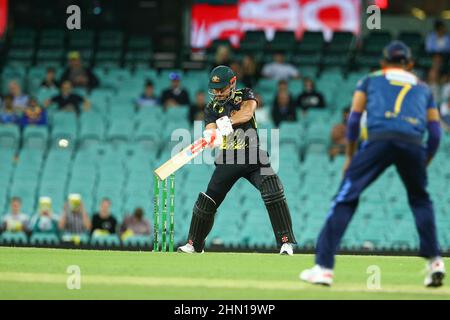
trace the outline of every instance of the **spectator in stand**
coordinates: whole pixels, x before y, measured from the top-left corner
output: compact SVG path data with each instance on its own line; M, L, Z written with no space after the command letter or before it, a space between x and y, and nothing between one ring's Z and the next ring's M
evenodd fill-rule
M91 90L99 85L99 80L91 70L90 68L83 66L79 52L73 51L68 53L68 66L62 75L60 81L61 83L68 80L71 82L74 87L87 88L85 89Z
M308 109L315 108L324 108L326 107L324 99L322 94L315 89L315 85L312 79L306 78L304 81L304 90L299 96L297 100L297 104L305 113Z
M53 97L45 102L45 106L47 107L54 102L57 106L58 110L70 112L75 112L79 114L81 110L81 104L83 107L84 111L88 111L90 108L90 102L86 99L79 95L72 92L72 86L71 82L66 80L67 81L62 82L60 91L59 95Z
M19 115L14 108L14 107L13 103L14 99L12 95L6 95L3 100L3 105L0 111L0 123L5 124L15 124L19 123L20 119Z
M258 124L263 124L261 125L267 124L271 121L270 116L268 112L267 108L264 108L264 102L261 95L260 94L256 94L257 106L255 113L256 120Z
M348 107L343 110L342 115L342 122L333 126L330 137L331 139L331 144L329 150L329 154L333 159L337 155L341 155L345 154L346 136L346 128L348 119L350 112L350 108Z
M427 36L425 42L425 48L428 53L435 54L446 54L450 53L450 38L447 32L446 26L444 22L440 20L436 20L434 26L434 31L430 32Z
M175 72L169 74L169 78L171 81L171 87L163 91L162 95L161 100L165 108L174 107L181 105L189 105L190 103L188 92L183 88L181 86L181 75Z
M246 54L243 58L242 63L242 68L241 76L240 78L243 83L245 87L253 88L256 84L259 78L259 76L258 67L253 56L247 55Z
M299 73L297 69L291 64L285 62L285 57L283 53L278 52L274 54L273 58L273 62L267 64L263 67L262 71L262 75L266 78L277 80L277 81L282 80L288 80L294 78L299 78Z
M91 232L93 236L100 236L104 235L115 234L117 229L117 220L112 216L110 211L111 205L111 200L105 197L101 202L99 212L94 215L92 221L92 227Z
M135 208L133 215L129 215L124 218L124 221L121 227L121 235L122 241L129 237L134 236L150 235L150 223L144 217L144 213L142 208Z
M21 118L20 123L21 127L24 128L28 125L47 125L47 114L46 110L39 106L38 102L35 98L31 97L29 101L29 104L24 111Z
M89 217L85 209L80 194L70 194L67 201L64 205L64 209L59 222L59 230L65 233L72 235L80 235L88 233L91 229L91 222Z
M3 216L2 223L1 227L2 231L15 232L23 232L27 233L29 230L29 216L21 211L21 205L22 205L20 197L13 197L11 200L11 211Z
M291 94L289 90L288 83L286 80L279 80L277 85L278 85L276 94L275 95L273 99L273 101L276 101L277 98L279 93L281 92L285 92L289 95L290 99L293 99Z
M57 218L53 215L52 206L52 201L50 197L39 197L39 212L35 214L32 218L30 222L30 229L34 235L34 233L38 233L53 234L57 236L59 235L58 228L58 222Z
M54 68L52 67L48 67L46 73L45 78L43 79L41 83L41 87L48 88L48 89L53 88L57 88L59 87L59 83L56 79L56 72Z
M195 100L194 104L190 104L189 116L189 120L191 124L195 121L203 121L204 119L204 110L206 106L206 100L205 93L202 91L198 91L196 94Z
M158 97L155 95L154 90L154 85L152 81L151 80L147 80L145 84L144 91L139 98L136 99L136 105L139 109L145 107L149 107L158 106L160 103Z
M12 96L13 98L13 104L14 108L18 113L22 113L28 104L29 97L25 94L22 93L22 91L21 87L17 81L14 80L9 82L8 89L8 94Z
M277 96L274 102L272 110L272 118L275 125L277 128L281 122L286 121L297 121L295 104L293 100L290 96L288 92L284 91L280 91Z
M230 48L226 45L219 45L216 50L213 68L217 66L222 65L230 66L231 62L231 57Z

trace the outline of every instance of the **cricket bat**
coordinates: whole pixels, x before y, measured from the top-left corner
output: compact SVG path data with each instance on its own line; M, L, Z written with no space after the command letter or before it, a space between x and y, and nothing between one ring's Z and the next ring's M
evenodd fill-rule
M154 171L154 172L161 180L165 179L180 168L186 164L191 160L196 157L204 150L207 145L207 141L203 138L199 138L199 139L195 141L190 145L185 148L166 162Z

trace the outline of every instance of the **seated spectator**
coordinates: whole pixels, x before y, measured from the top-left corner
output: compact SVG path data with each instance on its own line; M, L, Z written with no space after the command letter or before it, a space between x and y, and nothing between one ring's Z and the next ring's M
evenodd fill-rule
M46 110L40 107L37 100L34 98L30 98L29 103L29 104L24 111L21 118L20 123L22 128L26 127L28 125L47 125L47 114Z
M129 237L133 236L142 235L150 235L150 223L144 217L144 213L142 208L135 208L133 215L127 215L125 218L123 223L121 227L121 235L122 241Z
M8 94L12 96L13 98L13 104L15 111L21 113L25 109L28 104L29 99L27 95L22 93L22 91L21 87L17 81L14 80L9 82L8 89Z
M35 214L32 218L30 222L30 230L34 233L41 233L58 235L58 222L56 217L54 217L52 210L52 202L51 198L47 197L39 197L39 212Z
M98 213L94 214L92 221L92 227L91 232L93 236L100 236L104 235L115 234L117 229L117 220L112 216L110 211L111 203L110 199L104 198L100 205L100 209Z
M223 65L230 66L231 62L230 53L230 48L226 45L219 45L216 50L213 67L214 69L216 66Z
M74 87L78 87L85 88L91 90L99 85L99 80L91 70L90 68L83 66L79 52L73 51L68 53L68 66L62 75L60 81L61 83L68 80L72 83Z
M57 88L59 87L59 83L56 79L56 72L54 68L53 67L49 67L46 72L45 78L43 79L41 83L41 87L48 88Z
M195 100L194 104L190 104L189 116L189 120L192 124L195 121L200 121L204 120L204 110L206 106L206 100L205 93L202 91L198 91L196 94Z
M263 67L262 71L262 75L266 78L274 79L278 81L281 80L288 80L292 78L299 78L299 73L295 66L291 64L285 62L285 57L283 53L275 53L273 56L273 62L267 64Z
M140 95L140 97L136 99L136 104L138 108L155 106L159 105L159 101L154 92L154 86L152 81L151 80L147 80L145 84L144 92Z
M64 81L61 85L60 94L51 98L44 103L47 108L50 104L55 103L57 106L58 110L70 112L75 112L79 114L81 110L81 105L83 105L84 112L90 110L90 104L88 100L79 95L72 92L72 85L70 81Z
M277 98L279 93L281 92L285 92L289 95L290 99L293 99L292 96L289 91L288 82L285 80L279 80L277 84L277 91L274 96L273 101L276 101Z
M288 92L284 91L280 91L278 95L274 102L272 110L272 118L274 123L277 128L282 121L296 121L297 119L296 114L296 110L295 105Z
M11 211L3 216L2 223L2 228L1 226L2 231L15 232L25 232L25 233L29 231L29 216L21 211L21 199L17 197L13 197L11 200Z
M253 88L256 84L259 78L258 69L258 67L253 57L249 55L245 55L243 58L242 63L242 69L241 76L240 78L243 83L245 87Z
M433 54L442 54L442 53L446 54L450 53L450 38L448 34L447 35L447 30L446 26L444 22L440 20L436 20L434 26L434 31L430 32L426 37L425 44L425 48L428 53Z
M312 108L325 108L325 102L322 94L315 89L315 85L312 79L306 78L304 81L304 90L299 96L297 100L297 104L304 112Z
M331 139L331 143L329 151L329 154L332 158L340 154L342 155L345 154L346 136L346 128L347 122L350 112L350 108L348 107L343 110L342 115L342 122L333 126L330 137Z
M0 110L0 123L5 124L15 124L19 123L20 119L19 115L14 108L13 101L14 99L12 95L8 95L4 97L3 101L3 105L1 109Z
M182 105L189 105L190 103L189 96L187 91L181 87L180 80L181 82L181 77L178 73L172 72L174 73L170 73L169 78L171 81L171 87L163 91L162 95L161 100L165 108L177 106Z
M58 226L60 231L72 235L80 235L88 233L91 229L91 222L89 217L85 209L80 194L70 194L67 201L64 205L63 213L60 218Z

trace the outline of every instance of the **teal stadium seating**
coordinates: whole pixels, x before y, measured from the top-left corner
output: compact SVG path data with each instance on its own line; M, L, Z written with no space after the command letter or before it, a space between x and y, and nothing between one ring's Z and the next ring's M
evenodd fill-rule
M152 80L158 95L170 84L169 73L175 71L182 73L182 84L188 91L192 101L197 91L207 92L208 70L150 69L154 47L152 39L144 36L126 35L115 30L94 31L88 29L67 33L51 29L36 30L17 29L12 36L0 76L0 86L4 92L10 80L16 80L41 103L58 93L58 89L38 88L48 65L55 65L58 77L62 73L68 50L78 50L86 63L93 66L101 86L89 92L79 90L92 104L91 110L76 116L49 108L50 128L29 126L22 132L15 126L0 125L0 217L8 210L10 197L21 196L24 211L30 215L36 213L38 196L51 196L55 214L61 213L68 193L80 193L90 216L97 211L102 197L111 197L113 214L120 221L138 207L143 207L146 218L152 222L152 171L170 157L172 148L178 141L169 141L175 129L183 128L192 131L188 118L188 106L164 110L163 106L136 108L134 101L143 90L145 81ZM380 49L393 37L387 32L369 33L357 47L354 35L344 32L335 34L331 42L326 42L321 32L305 32L301 40L296 40L292 32L277 32L272 42L267 41L263 31L247 31L238 49L232 48L233 57L239 59L250 52L258 62L270 61L273 51L288 51L287 59L296 65L301 75L315 79L317 88L324 94L327 106L324 110L312 110L306 113L298 112L297 122L283 122L279 128L279 146L275 146L277 135L269 135L267 148L285 188L297 237L302 248L312 248L329 209L330 202L340 182L343 157L329 159L327 153L331 126L342 121L341 111L350 104L355 85L371 68L378 66ZM341 246L342 250L416 250L418 246L414 223L401 182L392 167L361 196L359 208L345 235ZM251 248L272 248L275 244L268 216L259 194L246 180L238 182L219 210L216 222L206 245L223 245L231 249L243 245ZM193 207L199 192L206 190L214 165L186 165L176 173L175 220L175 241L180 244L186 240ZM440 150L429 169L429 189L435 204L439 239L444 250L450 250L450 197L447 191L450 186L448 159L450 155L450 134L444 134ZM4 232L0 236L1 244L57 245L61 239L37 233L28 239L25 234ZM117 236L93 238L83 236L81 243L104 247L121 245L147 247L151 244L151 236L129 238L122 242ZM432 59L422 53L423 36L413 32L401 32L398 37L409 44L418 56L418 68L428 68ZM277 89L276 81L261 78L253 90L261 95L268 114ZM291 94L296 97L303 89L302 80L292 80L288 85ZM231 46L229 42L219 40L208 49L210 62L218 45ZM60 139L67 139L70 143L65 149L59 146ZM271 129L274 124L260 124L258 129Z

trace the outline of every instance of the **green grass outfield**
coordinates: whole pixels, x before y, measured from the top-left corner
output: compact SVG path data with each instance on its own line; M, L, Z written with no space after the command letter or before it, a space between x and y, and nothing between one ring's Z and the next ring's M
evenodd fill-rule
M172 253L72 250L21 248L4 248L0 249L0 299L256 299L450 299L450 286L434 289L428 289L422 286L424 275L424 260L412 257L360 256L337 256L337 266L334 286L330 288L313 286L302 282L298 279L299 272L313 264L313 255L280 256L276 254L236 253L206 253L202 255L185 255ZM71 265L78 265L81 271L81 288L77 290L68 290L66 284L69 275L66 268ZM367 289L367 268L372 265L377 265L381 271L381 289ZM445 260L450 266L450 259Z

